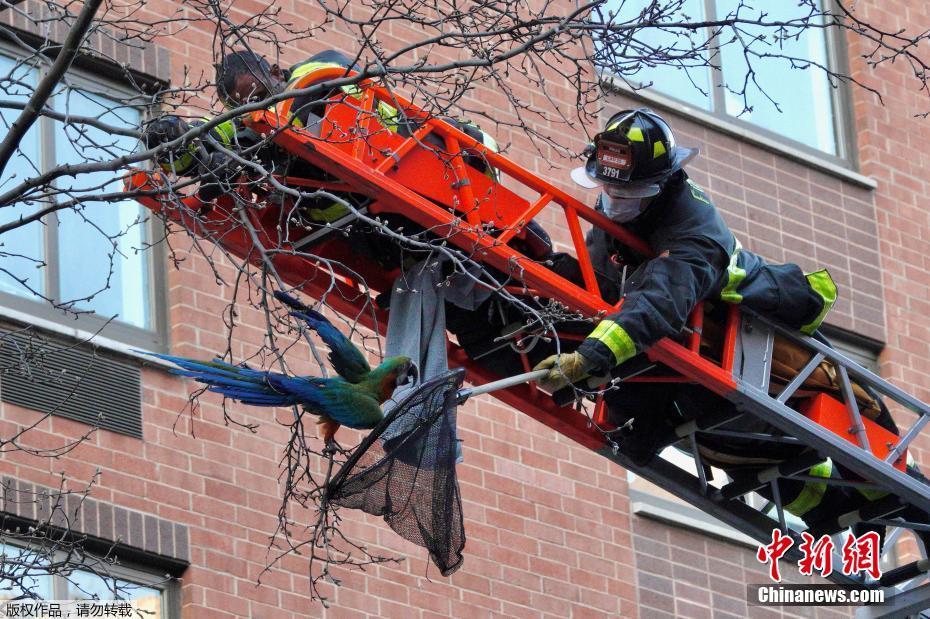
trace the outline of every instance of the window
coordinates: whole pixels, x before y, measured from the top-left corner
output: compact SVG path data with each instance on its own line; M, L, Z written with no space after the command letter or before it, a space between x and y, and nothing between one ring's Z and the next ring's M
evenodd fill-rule
M0 578L0 600L14 599L20 596L37 597L43 600L118 600L134 602L134 607L150 619L171 619L179 616L176 609L178 589L176 581L146 570L129 567L123 563L113 565L88 557L90 569L74 569L69 572L57 565L49 574L48 564L52 559L56 562L75 561L77 554L68 558L62 553L51 556L44 552L36 552L27 548L6 544L0 546L4 564L8 566L2 573L10 578Z
M0 305L24 314L58 321L67 320L67 325L93 333L110 321L101 334L107 338L150 349L164 348L157 291L163 287L163 274L155 266L162 264L157 251L146 248L156 237L156 226L144 208L133 200L109 201L87 201L1 235L0 242ZM0 179L0 192L8 190L23 180L58 165L110 160L135 150L137 138L81 123L68 124L44 117L33 125ZM116 128L134 129L142 123L141 109L125 105L126 96L103 85L69 75L66 84L59 85L48 105L58 113L91 117ZM26 216L47 205L49 199L66 202L76 197L120 191L120 181L113 172L97 172L61 178L55 182L56 195L45 200L24 198L14 207L0 208L0 224ZM44 70L0 53L0 91L7 100L26 101ZM0 126L7 128L19 116L19 109L0 109ZM69 315L53 309L43 297L82 313L76 324Z
M734 41L733 31L725 28L700 61L684 61L682 66L666 63L650 66L648 59L638 64L639 72L631 74L632 65L625 65L623 71L630 82L645 86L641 94L658 94L693 106L726 120L752 125L756 131L800 145L802 149L830 158L843 159L849 156L842 115L843 90L832 87L826 73L815 66L803 67L807 64L834 67L838 65L838 49L831 30L817 27L792 27L777 33L773 27L742 25L740 36L744 41L759 37L750 47L759 54L775 54L782 58L749 56L754 78L745 84L745 98L741 95L749 66L740 43ZM683 0L681 8L659 21L668 23L721 19L734 15L749 20L758 19L763 11L767 21L801 20L810 10L793 2L744 3L739 0ZM695 34L683 30L649 27L636 31L635 38L647 49L673 49L679 54L704 45L712 34L709 28ZM604 10L605 17L611 11L617 13L616 22L637 21L642 5L638 3L610 0ZM815 26L823 21L811 18L810 23ZM715 44L720 45L719 54L714 54ZM609 58L603 66L611 67Z

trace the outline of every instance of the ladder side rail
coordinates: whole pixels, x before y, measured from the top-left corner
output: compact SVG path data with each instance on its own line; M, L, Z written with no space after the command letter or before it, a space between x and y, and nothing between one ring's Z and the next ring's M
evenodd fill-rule
M461 155L462 149L470 149L481 155L491 167L498 169L542 195L552 193L554 202L565 208L570 207L575 209L583 219L605 230L632 249L643 255L653 256L651 248L642 240L577 199L515 163L503 155L494 151L444 120L432 116L395 92L367 81L359 85L366 97L370 91L377 99L393 107L399 105L401 113L406 117L429 125L432 132L445 139L453 138L458 148L449 150L453 157ZM341 69L322 69L305 76L294 88L328 79L349 76L355 73ZM278 111L285 117L290 108L281 106ZM276 122L271 127L286 127L288 123ZM252 119L263 113L257 112Z
M739 384L738 393L731 398L738 406L787 433L803 440L805 444L853 471L857 474L930 513L930 495L926 484L909 476L865 450L809 419L799 412L776 400L765 393L749 385Z
M930 583L912 588L895 588L896 594L890 597L886 595L885 604L861 606L856 610L855 619L898 619L908 617L930 608Z
M472 234L471 241L483 241L492 246L487 249L492 255L501 254L497 263L506 273L516 260L527 283L541 292L562 300L588 314L593 315L611 310L611 306L598 297L571 283L506 246L494 246L487 236L481 237ZM726 395L734 391L735 385L730 374L705 358L666 338L650 349L650 355L656 360L660 360L693 381L702 383L721 395ZM198 215L205 205L193 195L184 199L185 208L183 216L179 221L190 229L200 229L204 226L203 217L212 220L225 218L217 207ZM411 196L441 216L431 221L437 226L452 217L450 213L416 196ZM220 236L225 244L231 243L238 247L241 256L248 251L246 235L242 231L242 239L233 242L228 231ZM152 178L147 172L140 172L133 177L138 187L148 183L153 190ZM322 155L314 159L336 170L340 165ZM156 199L140 199L152 210L162 210ZM356 161L338 150L335 155L348 165L353 165ZM180 209L171 209L169 215L175 217L183 214ZM306 155L307 151L294 144L294 148ZM538 285L533 285L533 280L538 280ZM459 234L470 234L465 230ZM541 279L536 276L537 272L541 274ZM225 199L221 198L217 206ZM322 144L323 149L329 145ZM519 408L521 404L513 403Z
M749 310L744 308L744 310L775 328L780 334L805 347L821 354L834 363L845 368L852 377L859 381L867 384L918 415L925 415L930 414L930 406L905 392L836 350L814 339L794 331Z
M388 177L374 174L371 168L347 155L338 147L286 130L275 136L275 142L287 150L332 174L348 179L356 189L377 197L379 201L389 206L439 235L449 235L452 242L482 262L486 260L494 267L506 273L518 274L529 286L538 289L547 295L566 301L568 305L588 315L611 309L600 297L565 279L508 246L499 244L493 236L461 225L461 218Z
M335 311L378 333L383 333L387 325L387 314L382 310L369 306L370 298L361 291L338 278L333 278L330 272L317 261L295 253L276 253L270 258L283 279L290 285L300 289L312 298L323 300ZM559 407L548 397L529 399L530 386L523 385L494 393L495 396L564 435L591 449L598 449L604 445L604 437L597 429L589 426L587 418L569 407ZM215 234L204 224L196 210L189 210L201 202L195 198L185 201L185 208L166 209L155 198L139 196L138 200L153 211L161 212L176 222L187 225L194 221L202 222L199 228L209 240L215 242L239 257L257 264L261 261L252 249L251 237L241 227L231 232L226 225ZM499 378L468 358L462 349L450 342L450 359L466 369L468 382L478 385L493 381ZM205 217L227 219L218 209L213 209ZM148 176L144 174L136 179L139 187Z
M637 468L620 454L614 454L598 431L588 427L586 418L571 409L556 407L545 397L529 403L523 392L530 388L524 387L509 395L512 404L525 411L531 403L534 418L642 476L671 490L677 496L762 542L768 541L773 523L772 519L739 502L715 503L704 496L700 478L687 479L689 475L665 461L648 469ZM311 273L322 266L302 256L281 254L274 260L288 283L299 287L315 298L325 296L328 304L341 314L356 317L361 324L370 328L383 329L386 324L385 314L379 310L374 320L370 311L362 311L368 299L357 288L348 286L337 280L333 288L329 273ZM140 201L153 210L161 211L186 224L197 223L196 230L223 232L216 227L229 224L231 212L216 209L207 214L213 218L205 223L198 211L203 204L193 196L184 199L184 208L165 209L164 204L151 197L141 197ZM722 369L697 356L691 350L683 349L691 355L680 354L677 343L665 340L654 348L653 356L660 359L672 359L684 365L696 357L710 366L699 368L716 379L718 388L727 390L734 384ZM229 234L211 235L210 240L217 241L241 256L249 255L249 245L243 231L241 235ZM472 362L458 349L458 357L471 367L469 382L480 384L484 370ZM862 581L836 575L833 581L862 586ZM847 447L855 447L844 441Z
M652 255L651 249L624 229L576 199L518 166L502 155L493 151L450 124L434 118L428 118L435 132L446 135L452 151L456 154L457 172L461 166L461 147L469 148L480 153L490 165L501 170L541 193L541 199L530 207L534 215L546 204L546 196L553 195L552 201L562 206L567 219L587 289L598 295L597 286L584 243L579 243L577 225L578 216L599 227L630 247L647 255ZM922 415L930 414L930 407L876 376L837 352L836 355L824 354L840 366L844 395L854 429L862 446L868 449L868 439L865 433L855 399L852 395L846 368L855 376L912 410ZM373 89L379 99L389 104L400 102L406 114L413 107L409 102L382 87L374 86ZM814 344L820 343L790 331L778 329L796 340L802 339Z
M616 309L598 296L556 274L508 246L499 244L494 237L470 230L460 225L460 218L389 178L373 175L371 169L330 144L319 142L286 129L277 134L274 139L280 146L332 174L350 180L355 187L378 197L381 202L391 204L396 210L439 234L449 234L453 243L468 252L474 253L474 258L506 273L517 275L529 286L589 316L596 316ZM683 346L666 338L649 349L648 354L653 361L660 361L686 376L704 384L720 395L727 395L735 390L735 383L730 372ZM580 213L590 211L590 219L597 223L606 218L576 200Z

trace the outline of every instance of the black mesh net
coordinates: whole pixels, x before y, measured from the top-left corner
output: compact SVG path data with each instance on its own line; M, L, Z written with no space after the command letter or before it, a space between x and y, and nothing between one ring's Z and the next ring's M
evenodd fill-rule
M456 419L457 393L463 382L464 371L454 370L425 382L395 406L384 419L360 444L329 484L328 495L330 503L363 511L383 518L392 529L404 538L426 549L443 576L448 576L462 566L465 537L460 496L456 473Z

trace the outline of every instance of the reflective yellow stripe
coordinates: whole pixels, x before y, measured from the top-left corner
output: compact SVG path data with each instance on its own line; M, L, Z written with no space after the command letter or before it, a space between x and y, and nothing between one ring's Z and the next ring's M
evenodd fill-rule
M629 128L627 133L627 137L630 141L637 142L644 142L644 136L641 127L633 126Z
M879 500L889 495L890 493L884 490L879 489L865 488L860 487L856 489L862 496L871 501ZM913 466L915 462L910 453L907 453L906 460L906 466Z
M872 501L878 500L885 497L890 493L884 490L876 489L865 488L859 487L861 488L857 488L858 492L864 497L869 500Z
M399 116L397 109L383 101L379 101L377 111L383 125L391 132L397 133L399 129L399 124L398 120Z
M346 68L338 63L328 62L306 62L295 67L291 72L288 88L292 87L301 78L315 71L326 68ZM390 131L395 133L399 130L399 125L398 121L399 113L397 109L383 101L378 101L377 113L385 127ZM355 85L350 85L341 86L342 93L352 96L356 96L360 94L360 89ZM294 123L298 128L303 125Z
M656 159L667 152L665 145L660 141L654 142L653 154L653 158Z
M795 500L784 506L785 510L794 515L800 517L819 505L822 500L828 485L824 482L816 482L810 481L805 483L804 487ZM816 465L810 469L809 475L826 479L831 477L832 471L832 461L828 458L826 461Z
M481 127L471 120L463 119L461 123L475 129L481 134L481 138L479 142L489 150L495 153L500 153L498 144L492 136L480 128ZM499 171L485 162L487 166L487 169L484 175L493 181L499 181Z
M491 151L495 153L499 153L499 147L497 142L491 135L484 131L478 128L482 135L482 144ZM488 163L487 165L488 169L484 172L486 176L493 181L500 181L499 171Z
M690 179L687 179L687 183L689 187L692 197L698 200L707 204L711 204L704 191L701 187Z
M871 501L879 500L889 495L889 492L879 489L864 488L860 487L856 489L862 496ZM914 466L916 463L909 451L906 456L906 466Z
M479 128L482 134L482 142L487 148L495 153L499 153L500 151L499 146L495 139L491 135L484 131Z
M720 297L722 301L733 304L740 304L743 298L737 291L742 282L747 275L746 271L738 266L738 258L742 248L738 239L735 239L735 246L730 258L730 262L727 269L728 279L727 284L721 292Z
M301 78L317 70L328 68L339 68L346 69L343 65L331 62L307 62L299 65L291 71L291 75L287 88L291 88ZM341 90L345 93L354 96L360 92L356 85L342 85Z
M234 144L236 135L236 131L234 123L232 120L228 120L219 124L213 129L221 138L222 143L228 146ZM210 119L204 119L208 121Z
M181 155L167 160L160 160L158 165L166 172L173 172L177 174L183 174L193 167L194 159L194 155L197 149L196 144L192 142L188 146L187 151Z
M628 334L621 326L610 320L602 320L587 338L595 339L601 342L608 347L615 357L617 365L636 355L636 348L634 343Z
M310 73L323 68L346 68L341 65L333 62L320 62L318 61L310 62L309 61L298 65L291 71L290 78L290 84Z
M858 492L867 499L871 501L877 500L885 497L889 495L889 492L878 489L863 488L857 488ZM909 451L906 455L906 466L910 467L916 465L916 462Z
M832 308L837 298L837 287L826 268L813 273L807 274L806 277L811 287L823 300L823 308L816 318L810 323L802 327L801 331L806 334L812 334L821 325L827 314Z
M313 220L323 222L333 222L344 216L350 212L348 208L339 203L334 203L329 206L324 208L313 208L309 209L309 215Z

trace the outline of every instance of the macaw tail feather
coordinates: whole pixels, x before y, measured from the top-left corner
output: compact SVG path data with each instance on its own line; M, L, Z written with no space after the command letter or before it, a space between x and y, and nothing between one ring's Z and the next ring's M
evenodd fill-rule
M289 406L300 402L293 393L281 388L281 381L276 379L287 377L268 372L254 370L246 366L233 365L218 359L208 362L162 354L147 353L177 365L180 369L171 370L175 374L191 378L208 386L208 390L242 402L246 404L260 406Z

